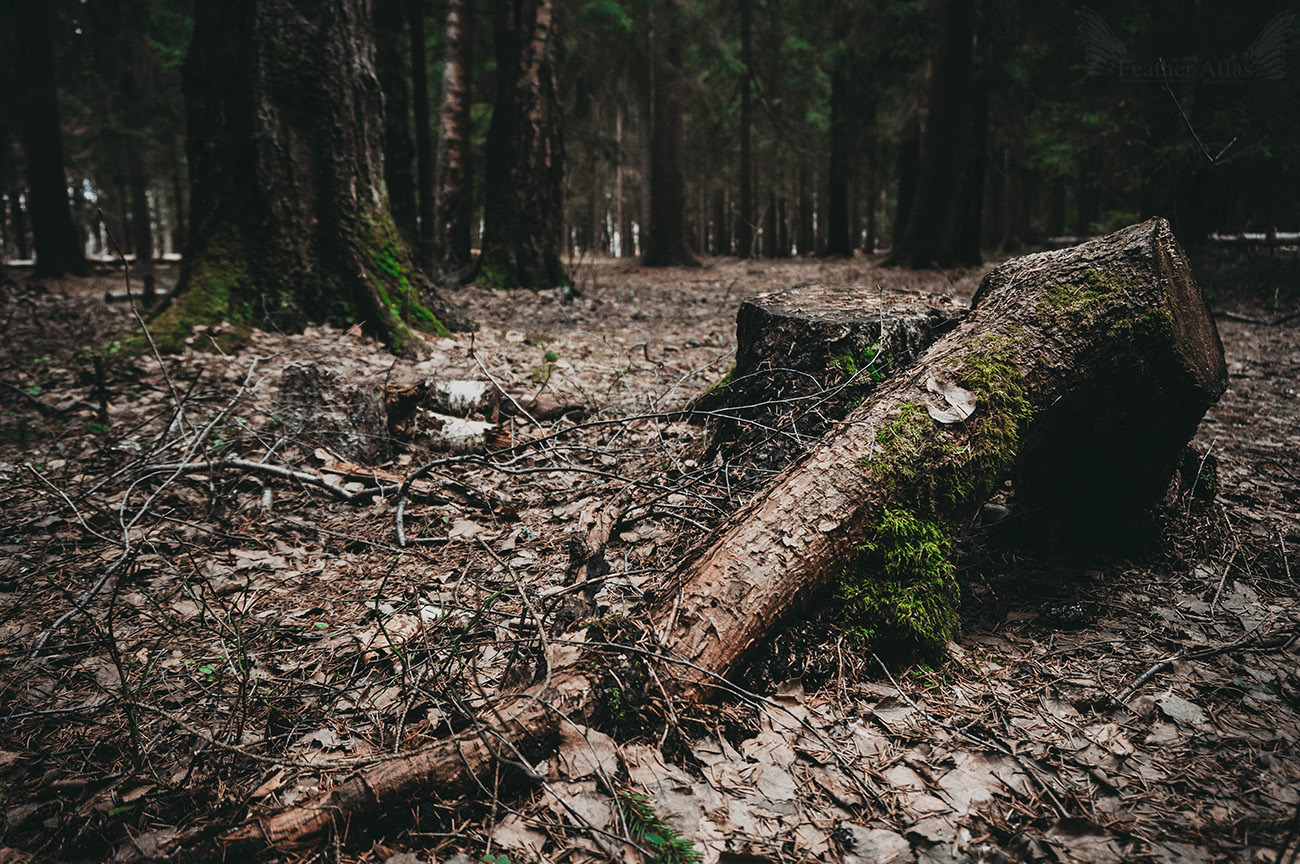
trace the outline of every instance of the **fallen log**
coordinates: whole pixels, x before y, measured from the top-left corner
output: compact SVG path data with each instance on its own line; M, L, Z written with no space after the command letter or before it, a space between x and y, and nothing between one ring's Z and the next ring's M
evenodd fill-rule
M931 347L909 372L886 382L820 445L720 528L702 553L684 564L649 612L663 654L674 658L658 675L675 674L680 699L701 699L767 635L837 585L845 604L882 615L905 607L924 620L909 622L917 637L942 638L955 613L952 569L945 556L954 536L1005 478L1044 507L1075 515L1093 515L1109 501L1150 502L1162 492L1199 420L1226 388L1226 369L1217 332L1182 252L1165 220L1155 219L1074 248L1023 257L995 268L982 283L966 321ZM552 742L561 722L583 722L594 713L594 664L555 654L547 680L501 702L470 731L419 754L369 769L316 801L249 823L228 839L286 846L317 842L332 826L380 814L388 804L424 794L450 798L472 789L496 757L517 764Z

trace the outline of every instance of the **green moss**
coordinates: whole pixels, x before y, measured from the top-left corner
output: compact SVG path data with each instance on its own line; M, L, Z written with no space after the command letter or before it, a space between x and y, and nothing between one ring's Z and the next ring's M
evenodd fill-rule
M733 363L723 377L722 377L705 391L705 395L717 394L719 395L732 383L736 367Z
M951 542L949 531L939 523L921 519L908 509L888 506L871 527L867 538L858 548L858 558L838 582L837 597L845 619L863 641L890 640L929 651L946 643L957 627L960 593L949 557Z
M1102 313L1116 304L1115 294L1125 294L1138 290L1139 286L1130 278L1089 268L1076 283L1058 285L1051 289L1038 304L1038 313L1057 319L1064 317L1089 320L1094 316Z
M1030 418L1031 408L1025 395L1013 337L993 333L968 346L949 369L937 371L976 395L976 412L964 423L945 426L932 420L923 404L905 402L875 437L879 449L859 462L862 467L885 482L895 501L903 501L923 517L955 522L974 499L985 500L994 490L996 483L1010 471L1018 449L1021 431Z
M976 410L964 423L945 425L934 421L923 404L905 401L876 436L877 449L858 463L883 483L889 503L868 530L868 539L859 549L859 557L840 580L839 590L847 622L864 635L901 635L930 651L941 647L956 626L958 591L947 556L952 535L972 508L987 499L1013 467L1022 433L1032 414L1018 361L1017 333L989 334L967 344L946 369L935 370L976 395Z
M195 327L226 321L232 326L218 337L217 344L222 351L233 349L248 339L251 329L249 324L251 313L246 297L251 291L251 278L237 248L214 242L200 258L190 274L187 288L150 322L149 329L155 343L162 352L176 352L182 350ZM124 350L141 351L147 344L141 333L125 341Z
M855 353L847 353L830 359L830 365L841 370L847 379L856 376L861 372L869 371L868 377L870 382L878 382L882 380L890 369L890 361L887 356L882 362L877 362L877 358L880 352L880 343L873 343L862 347Z
M476 284L498 289L513 289L518 287L510 267L503 263L499 257L505 254L491 255L486 253L482 257L478 272L474 280Z
M399 352L411 338L409 332L404 332L406 325L422 331L444 336L451 333L434 314L421 303L417 285L419 281L411 264L409 255L390 216L385 215L367 221L367 237L363 238L367 244L371 263L370 280L380 301L392 314L394 320L387 325L394 350Z

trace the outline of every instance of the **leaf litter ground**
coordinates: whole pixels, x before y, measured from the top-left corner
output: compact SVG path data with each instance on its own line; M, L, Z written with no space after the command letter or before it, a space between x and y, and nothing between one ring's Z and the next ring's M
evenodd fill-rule
M319 328L297 335L256 332L250 344L229 355L211 349L216 332L196 332L191 349L163 363L117 350L134 325L128 308L101 300L117 278L4 282L0 466L0 755L1 861L186 859L221 849L220 837L246 818L307 801L363 766L439 738L537 675L546 644L582 621L636 618L640 601L753 487L727 465L699 464L705 431L675 414L724 375L733 361L735 308L743 297L811 280L969 296L982 273L913 274L856 263L717 261L701 269L648 271L609 261L578 267L579 298L464 290L452 298L483 324L478 332L438 341L422 361L398 361L356 332ZM1210 503L1179 497L1118 554L1025 538L999 502L963 547L964 629L943 664L879 663L818 619L783 631L745 677L746 689L719 706L682 713L642 692L611 662L610 684L629 704L606 706L602 730L569 726L538 787L506 786L470 801L407 801L380 827L354 826L333 846L283 860L502 861L670 860L663 826L709 861L1279 861L1295 849L1299 800L1300 678L1296 663L1300 473L1299 322L1273 328L1222 319L1231 389L1199 429L1197 446L1217 459L1218 494ZM359 467L330 450L322 429L287 435L279 373L289 361L327 366L345 380L397 389L429 378L490 380L541 421L506 417L497 458L449 457L401 439L388 465ZM610 571L601 581L578 585L569 571L571 542L604 508L622 513L606 552ZM392 482L440 457L403 514L410 547L395 545ZM108 425L97 418L93 354L107 356ZM232 458L294 470L300 478L212 465ZM656 821L635 831L627 796L644 796ZM303 476L361 495L350 503Z

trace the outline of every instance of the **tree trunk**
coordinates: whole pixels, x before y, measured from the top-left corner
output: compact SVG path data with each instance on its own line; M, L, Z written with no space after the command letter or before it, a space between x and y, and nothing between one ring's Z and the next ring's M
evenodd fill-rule
M152 325L159 343L172 348L182 345L196 323L226 320L235 325L233 336L260 322L291 330L321 319L343 326L356 322L398 350L415 348L411 327L430 332L447 332L440 318L453 313L440 307L435 314L421 302L422 279L391 219L382 176L382 96L375 72L373 34L366 6L345 0L329 0L306 11L292 0L232 0L221 4L196 4L193 40L184 71L191 181L191 254L183 266L179 293Z
M150 293L154 271L154 245L146 177L142 158L138 148L129 148L127 157L131 198L131 223L133 243L136 257L134 270L146 283L146 293Z
M962 164L964 119L966 115L967 83L971 65L973 19L972 0L945 0L941 5L941 22L936 42L930 94L928 100L929 111L921 149L915 200L900 247L891 251L891 261L913 267L950 264L955 260L957 243L953 228L953 214L959 192L959 177Z
M169 149L169 162L171 194L174 211L173 249L178 253L185 249L188 239L186 202L184 197L183 170L179 149L181 142L173 136Z
M806 256L810 254L815 246L814 233L814 206L811 185L809 181L807 166L801 164L797 173L797 222L796 243L799 256Z
M681 99L682 34L678 19L680 15L679 0L653 0L654 30L652 57L654 72L652 91L651 163L649 225L645 231L642 262L646 266L694 266L698 263L688 249L685 219L685 189L682 162L684 144Z
M555 0L497 0L494 29L497 64L497 93L488 137L483 246L477 279L500 288L548 289L568 282L561 260L563 229L563 114L559 104L558 67L561 40Z
M406 0L406 9L411 48L413 113L415 126L415 154L418 213L418 230L417 259L420 266L430 273L435 273L434 220L435 204L434 167L429 108L430 104L425 29L425 0Z
M891 257L894 250L901 250L915 199L920 156L920 123L918 117L914 111L908 118L898 145L898 187L894 221L891 237Z
M471 227L474 214L471 116L474 22L472 0L449 0L445 31L446 54L444 63L439 128L435 206L432 244L438 266L445 271L461 271L472 264Z
M825 254L829 256L852 256L853 244L850 224L849 195L853 180L853 157L858 144L856 124L857 108L851 104L850 92L852 71L847 49L843 49L834 64L831 75L830 110L830 153L828 173L828 218Z
M775 190L769 188L762 221L762 242L763 256L770 259L777 258L778 252L777 204Z
M85 275L87 266L77 230L72 219L66 178L55 74L52 25L53 6L44 2L23 2L7 4L18 45L12 59L17 87L18 117L23 146L27 158L28 214L34 239L36 276L58 276L67 273Z
M819 440L893 370L905 368L943 333L955 327L965 313L950 300L911 293L884 293L871 286L842 286L808 283L780 292L766 292L742 301L736 317L736 362L725 378L690 404L695 417L708 418L709 440L700 461L708 463L719 453L733 469L733 490L768 479Z
M752 130L753 122L751 77L753 65L752 32L752 0L739 0L742 75L741 84L740 127L739 206L736 225L736 254L743 259L754 256L754 227Z
M29 256L29 249L27 235L26 215L22 204L20 191L15 189L10 192L11 243L13 244L17 259L26 260Z
M712 198L712 236L713 240L710 250L714 255L723 256L731 254L730 239L726 224L726 200L725 191L721 187L713 189Z
M728 676L767 637L810 604L834 590L846 612L874 613L881 631L942 644L955 623L957 587L947 553L954 534L1006 478L1035 505L1090 526L1098 515L1154 501L1161 493L1202 415L1226 388L1226 369L1216 328L1182 251L1164 220L1151 220L1070 250L1029 256L1004 264L985 277L966 321L933 345L908 372L885 381L841 426L715 532L708 546L680 568L648 612L660 660L657 676L684 701L706 698L718 676ZM288 846L317 840L335 824L352 824L418 794L456 795L496 764L493 751L537 754L553 745L559 722L589 722L596 706L600 663L568 646L552 653L549 681L498 702L471 730L417 754L367 769L316 801L248 824L229 839ZM974 395L973 409L954 421L955 404L963 402L953 384ZM868 598L903 596L894 609ZM932 389L947 390L951 404L936 399Z
M618 255L622 258L635 257L635 249L632 210L625 199L629 185L626 181L625 128L623 103L620 99L616 115L616 145L617 149L616 178L616 221L619 237Z
M407 52L402 49L411 43L406 39L406 19L405 0L374 0L373 13L376 41L376 70L384 97L384 117L383 140L384 175L393 221L408 249L415 249L419 238L415 188L412 173L415 157L410 125L410 100L408 88L410 69Z

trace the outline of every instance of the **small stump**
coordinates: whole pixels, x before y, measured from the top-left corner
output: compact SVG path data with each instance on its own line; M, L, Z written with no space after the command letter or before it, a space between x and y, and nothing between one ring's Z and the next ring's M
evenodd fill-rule
M911 364L936 338L956 326L965 315L965 307L948 297L905 291L854 286L805 283L781 292L762 293L743 301L737 315L737 360L730 374L692 404L692 409L708 417L710 432L704 459L720 458L741 468L742 479L758 483L781 469L819 439L886 376Z

